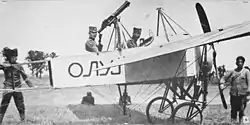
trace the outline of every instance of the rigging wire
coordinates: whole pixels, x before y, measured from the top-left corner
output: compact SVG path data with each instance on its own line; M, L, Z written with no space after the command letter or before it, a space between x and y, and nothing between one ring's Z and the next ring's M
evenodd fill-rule
M141 103L139 103L135 104L132 108L131 106L131 109L135 109L137 106L141 106L143 104L153 96L161 89L162 89L161 84L163 83L159 84L159 85L154 88L156 89L153 89L150 93L152 94L150 94L146 97L145 98Z
M188 30L186 30L182 27L175 21L163 11L161 12L166 16L172 21L180 28L186 33L190 36L192 36L186 31Z
M168 41L169 41L167 34L166 28L163 18L165 19L175 33L176 34L177 34L171 25L163 14L161 14L162 24L163 22L165 34ZM176 76L178 71L180 67L183 62L184 58L186 54L186 49L184 53L184 54L178 67L176 71L175 76ZM191 36L186 30L181 27L174 21L169 17L172 21L176 24L185 32L190 36ZM182 72L179 72L180 74L185 71L180 71ZM137 92L136 97L138 94Z
M170 41L167 33L166 26L163 19L163 15L161 15L162 22L165 34L166 39L169 43Z
M176 36L177 34L177 33L174 29L170 23L167 19L162 10L161 11L162 15L161 13L162 18L164 18L172 30L175 34Z
M106 97L105 96L105 95L100 92L95 88L91 86L90 87L90 88L93 92L102 97L108 101L112 102L111 101L113 100L111 100ZM119 109L120 109L121 112L123 109L122 107L118 105L113 103L112 105L113 105Z
M125 31L131 40L133 38L131 36L125 27L121 22L120 20L119 24L120 23L122 27Z

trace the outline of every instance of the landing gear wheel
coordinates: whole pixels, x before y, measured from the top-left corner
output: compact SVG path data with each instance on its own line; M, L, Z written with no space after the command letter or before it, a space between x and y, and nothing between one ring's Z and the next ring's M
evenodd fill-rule
M200 125L202 122L202 117L203 119L202 113L200 109L195 103L191 102L185 102L181 104L176 107L174 111L172 116L172 120L173 124L178 124L195 125Z
M174 109L174 108L171 101L164 97L157 97L153 99L149 102L149 103L146 108L146 115L149 123L153 124L157 124L158 122L158 124L163 123L166 119L170 118L172 113Z

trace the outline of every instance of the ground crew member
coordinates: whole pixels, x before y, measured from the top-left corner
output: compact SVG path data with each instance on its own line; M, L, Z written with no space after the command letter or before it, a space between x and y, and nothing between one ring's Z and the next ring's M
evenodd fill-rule
M18 52L17 49L10 49L6 47L3 50L3 55L5 58L5 62L2 64L0 64L0 69L3 70L5 78L4 83L3 81L4 87L3 89L11 89L20 88L21 86L21 77L19 76L23 76L22 77L28 85L29 87L33 87L33 85L26 74L25 73L23 67L20 65L10 65L13 64L19 64L15 61L17 61ZM12 96L13 96L15 104L18 110L20 115L21 121L24 121L25 119L25 111L24 98L22 92L9 91L5 91L4 93L3 91L3 95L1 103L0 112L0 124L2 123L5 113L10 102Z
M240 124L244 115L244 109L245 111L247 101L250 97L248 94L250 91L250 72L248 69L244 68L243 68L245 60L246 59L242 56L238 56L236 59L236 62L237 68L230 72L225 74L226 75L222 77L220 81L221 85L221 88L224 88L224 83L226 83L226 81L230 81L231 85L230 91L230 95L231 113L231 120L232 124L236 124L237 120L237 112L239 112L239 120Z
M82 100L81 104L94 105L95 105L94 101L94 97L92 96L91 92L87 92L87 96L84 96L82 99Z

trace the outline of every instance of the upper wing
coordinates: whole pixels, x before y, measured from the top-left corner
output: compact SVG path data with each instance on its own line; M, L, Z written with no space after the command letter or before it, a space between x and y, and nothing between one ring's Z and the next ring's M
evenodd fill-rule
M170 42L163 45L158 46L150 48L144 50L134 54L128 55L125 57L114 60L110 63L104 66L97 69L96 70L106 69L107 68L130 63L139 61L166 54L177 52L182 50L191 48L211 43L220 42L232 39L248 36L250 35L250 21L239 24L230 26L226 28L210 32L199 35L186 39L174 42Z

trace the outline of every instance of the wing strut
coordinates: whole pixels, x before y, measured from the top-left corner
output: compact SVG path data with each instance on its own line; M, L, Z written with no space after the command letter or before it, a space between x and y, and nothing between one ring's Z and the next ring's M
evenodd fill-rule
M118 84L119 95L120 95L119 101L119 105L122 106L123 110L123 115L127 115L127 112L126 107L128 104L127 105L127 100L129 100L131 104L131 101L128 95L127 90L127 85L124 85L124 91L122 95L121 90L121 85Z

